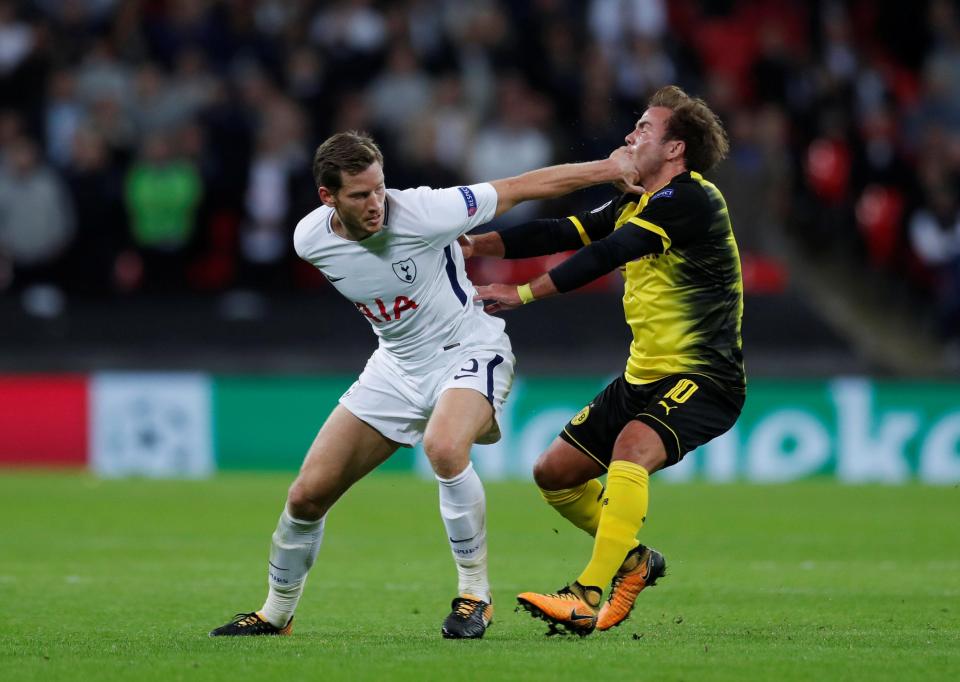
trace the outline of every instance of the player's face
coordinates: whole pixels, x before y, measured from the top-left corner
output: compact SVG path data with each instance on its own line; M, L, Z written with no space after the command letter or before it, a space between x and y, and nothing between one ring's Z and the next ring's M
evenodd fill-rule
M673 111L665 107L653 107L646 110L637 122L635 127L625 138L627 145L632 146L635 151L634 156L641 181L656 174L668 158L676 153L676 148L679 143L675 140L664 140L667 123Z
M342 173L342 187L336 192L325 196L321 192L321 197L327 205L333 206L341 223L350 235L359 240L382 230L385 204L385 191L383 170L379 162L375 162L362 172L355 174Z

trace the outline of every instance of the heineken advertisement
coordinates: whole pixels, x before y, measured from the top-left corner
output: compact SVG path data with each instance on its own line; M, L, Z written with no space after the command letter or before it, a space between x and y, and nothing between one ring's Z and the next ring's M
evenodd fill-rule
M960 383L877 381L861 378L842 378L825 381L759 380L751 382L743 413L734 430L688 455L682 463L657 475L675 480L782 482L817 476L832 476L849 483L899 483L914 480L935 484L960 483ZM218 469L295 469L327 414L354 378L310 378L218 377L213 380L215 448ZM567 421L605 385L610 377L568 379L517 377L503 417L501 442L474 448L474 463L485 478L529 478L534 460ZM381 468L394 471L415 470L429 476L429 465L420 449L401 449Z
M205 477L219 470L296 470L322 423L355 377L214 376L197 374L119 372L88 375L17 375L0 378L0 466L86 466L102 476ZM682 480L785 482L817 476L834 477L844 482L893 484L912 481L943 485L960 483L960 382L878 381L856 377L827 380L758 380L751 382L743 414L732 431L688 455L681 464L658 474L659 478ZM518 377L501 420L502 441L473 449L474 464L485 478L529 478L533 463L567 421L607 383L610 377L570 378ZM430 476L430 468L421 450L404 448L382 466L383 471L415 471Z

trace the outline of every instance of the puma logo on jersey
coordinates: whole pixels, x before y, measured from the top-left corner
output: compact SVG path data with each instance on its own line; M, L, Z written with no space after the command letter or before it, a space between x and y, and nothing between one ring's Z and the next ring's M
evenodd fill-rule
M417 309L418 305L414 300L404 296L397 296L392 307L392 314L382 299L376 298L373 304L369 305L361 302L354 302L354 304L360 312L372 322L379 324L392 321L399 321L404 311ZM370 309L375 305L379 315L376 314Z
M668 416L671 410L676 408L677 406L676 405L672 406L668 406L666 402L662 400L661 399L658 403L658 404L664 407L665 413Z

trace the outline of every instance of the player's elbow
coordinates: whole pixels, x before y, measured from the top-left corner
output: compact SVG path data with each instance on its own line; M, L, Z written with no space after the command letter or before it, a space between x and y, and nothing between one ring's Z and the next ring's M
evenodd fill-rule
M520 201L520 200L511 196L505 196L499 193L495 215L499 216L516 206Z

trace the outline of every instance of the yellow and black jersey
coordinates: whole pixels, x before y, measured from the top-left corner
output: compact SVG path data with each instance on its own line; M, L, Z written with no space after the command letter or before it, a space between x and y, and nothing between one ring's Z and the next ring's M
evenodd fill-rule
M697 172L683 172L657 191L640 195L626 194L596 209L561 220L536 221L500 232L507 257L526 257L577 248L578 252L549 273L560 292L572 290L618 267L626 278L623 300L625 318L634 335L624 377L629 383L644 384L675 374L704 374L731 388L740 390L745 386L741 333L743 290L739 255L725 201L719 190Z

